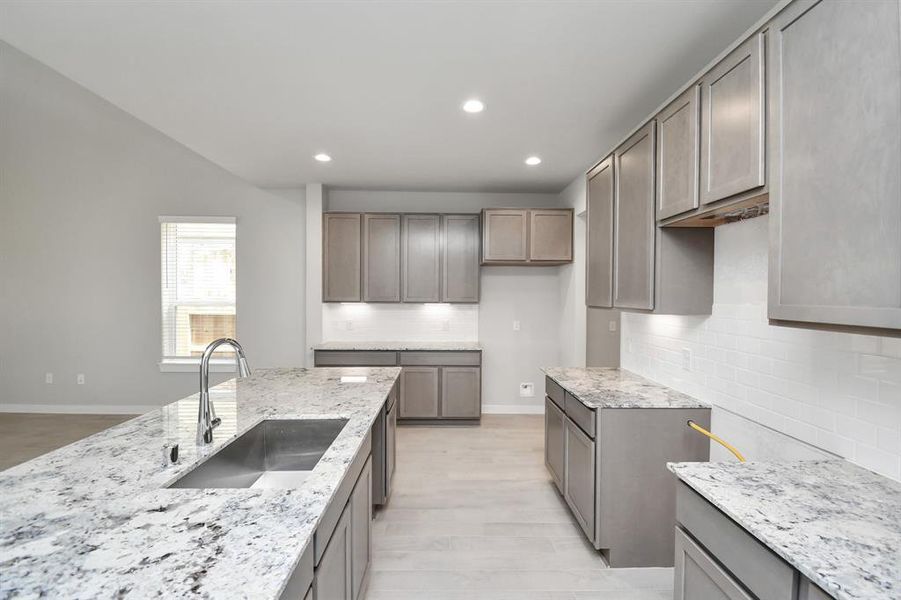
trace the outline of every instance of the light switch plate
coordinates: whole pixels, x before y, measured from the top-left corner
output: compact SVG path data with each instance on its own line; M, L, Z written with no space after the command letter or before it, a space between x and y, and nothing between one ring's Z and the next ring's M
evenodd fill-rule
M77 374L76 381L78 385L84 385L85 381L85 375L83 374Z
M49 372L45 374L45 383L48 384L53 384L53 373Z
M617 328L617 322L612 320L609 323L608 328L609 332L616 332Z
M516 331L520 331L521 327L521 325L520 321L516 320L514 320L513 323L513 330Z

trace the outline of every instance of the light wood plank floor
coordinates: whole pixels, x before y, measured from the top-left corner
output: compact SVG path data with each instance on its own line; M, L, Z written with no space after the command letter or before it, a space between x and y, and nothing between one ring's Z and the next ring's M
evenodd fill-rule
M0 470L6 469L86 437L132 418L135 415L84 415L17 413L0 413Z
M609 569L584 538L561 497L557 494L543 463L543 417L539 415L484 415L480 427L398 427L397 467L389 506L376 512L373 537L373 557L366 600L589 600L670 600L672 596L672 569Z

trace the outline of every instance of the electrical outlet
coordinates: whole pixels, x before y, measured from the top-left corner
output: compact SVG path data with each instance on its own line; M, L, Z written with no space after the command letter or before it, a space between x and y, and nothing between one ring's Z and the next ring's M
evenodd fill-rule
M345 328L348 332L349 331L353 330L354 326L354 324L352 320L347 320L345 323Z
M513 331L520 331L521 327L521 325L520 321L516 320L514 320L513 323Z
M53 384L53 373L49 372L45 374L45 383L48 384Z
M608 328L609 332L616 332L617 328L617 322L612 320L610 322L609 320Z
M519 387L520 393L520 397L534 397L534 384L531 382L522 382Z
M83 374L77 374L76 381L78 385L84 385L85 383L85 375Z
M692 354L690 348L682 348L682 369L686 371L691 371L691 362Z
M450 331L450 322L449 320L445 320L443 321L442 322L442 330L445 331Z

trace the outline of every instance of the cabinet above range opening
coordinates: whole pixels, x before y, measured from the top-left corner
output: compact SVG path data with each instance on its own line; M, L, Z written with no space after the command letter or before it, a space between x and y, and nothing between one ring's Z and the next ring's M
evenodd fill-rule
M573 210L569 208L487 208L481 212L482 230L482 247L481 264L487 266L549 266L569 263L573 261Z

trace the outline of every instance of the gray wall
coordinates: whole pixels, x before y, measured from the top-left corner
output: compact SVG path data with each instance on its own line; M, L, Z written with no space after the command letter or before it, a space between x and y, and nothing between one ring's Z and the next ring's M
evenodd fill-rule
M254 367L302 365L304 330L304 204L302 194L276 196L251 186L22 53L0 42L0 325L0 405L36 404L120 410L162 404L196 391L196 373L160 373L160 266L159 215L229 215L238 217L238 334ZM43 383L46 371L56 374L53 385ZM75 385L76 373L85 373L86 384Z
M492 267L481 268L481 299L479 305L479 340L483 347L483 411L488 412L543 412L543 380L542 367L560 364L560 326L561 296L559 287L561 267ZM559 195L553 194L469 193L349 190L329 189L326 209L331 210L386 212L454 212L475 213L486 207L561 207ZM535 397L525 398L519 396L520 382L534 383ZM520 331L513 331L513 320L520 320ZM314 260L311 252L307 260Z

